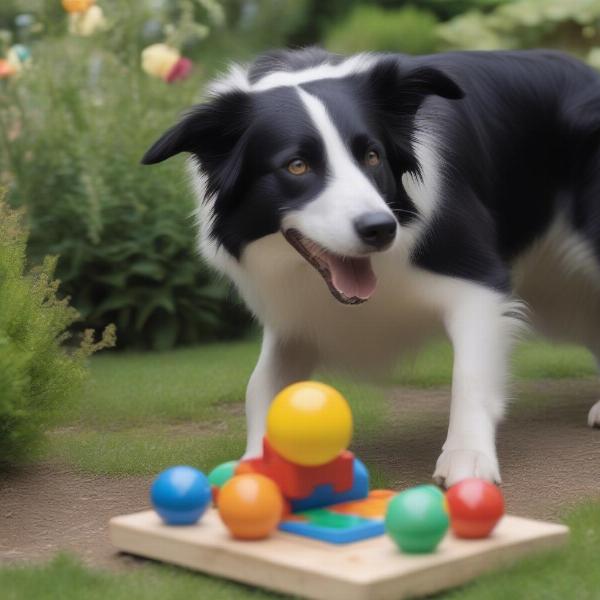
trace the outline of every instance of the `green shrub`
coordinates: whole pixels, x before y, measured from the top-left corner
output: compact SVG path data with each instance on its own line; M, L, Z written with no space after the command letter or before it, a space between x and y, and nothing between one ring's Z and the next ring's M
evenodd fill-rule
M178 116L179 111L193 103L202 83L201 66L190 80L170 86L140 71L137 41L133 39L130 52L111 50L124 34L122 30L112 30L94 39L65 37L40 41L34 48L34 66L0 90L0 148L3 141L7 152L0 152L0 175L9 185L9 201L26 207L31 230L30 251L34 259L47 254L60 255L57 271L63 289L82 316L82 327L104 328L109 322L118 325L119 346L165 348L176 344L240 335L249 321L238 302L233 301L230 286L212 275L200 262L195 249L194 204L179 157L158 167L143 167L138 163L144 151Z
M346 19L332 27L326 36L325 44L327 48L335 52L348 53L363 51L394 51L411 54L421 54L433 52L436 48L436 18L432 13L408 6L398 10L385 10L376 6L366 6L362 5L355 8Z
M555 48L566 50L588 60L596 66L600 67L600 61L596 61L600 46L600 31L598 27L600 16L600 0L514 0L496 7L492 12L473 10L452 19L438 27L438 35L445 48L474 50L517 49L534 47Z
M78 316L66 299L59 300L56 294L59 283L52 278L56 259L46 258L41 266L25 273L26 251L26 234L21 224L20 213L10 210L0 196L0 466L19 461L31 451L39 439L41 426L57 407L79 392L86 376L85 359L92 351L113 344L115 331L108 329L99 344L94 344L89 331L85 334L83 345L78 350L69 353L60 346L66 339L66 330Z

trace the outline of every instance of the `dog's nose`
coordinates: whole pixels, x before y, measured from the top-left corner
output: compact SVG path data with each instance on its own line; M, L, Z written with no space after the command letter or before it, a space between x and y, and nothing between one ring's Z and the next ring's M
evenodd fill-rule
M395 236L397 227L397 223L394 217L388 213L384 212L369 212L355 219L354 224L355 229L362 241L366 244L378 250L383 249L391 244Z

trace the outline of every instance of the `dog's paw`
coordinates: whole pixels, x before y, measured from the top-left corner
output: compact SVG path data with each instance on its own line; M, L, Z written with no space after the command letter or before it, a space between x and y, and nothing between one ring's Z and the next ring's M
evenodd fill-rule
M591 408L588 414L588 426L593 427L600 428L600 401L597 401Z
M443 451L438 459L433 477L436 483L447 488L464 479L474 477L488 480L498 484L501 482L498 462L495 456L491 456L487 453L475 450L457 449L449 449Z

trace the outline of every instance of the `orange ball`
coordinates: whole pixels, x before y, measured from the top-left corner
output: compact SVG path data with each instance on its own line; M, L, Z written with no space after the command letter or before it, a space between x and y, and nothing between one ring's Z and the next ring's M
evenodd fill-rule
M218 510L222 520L229 530L233 537L246 540L253 540L265 538L271 534L277 527L282 517L284 509L284 501L280 490L273 480L261 474L251 473L235 476L225 483L218 493Z
M95 0L62 0L62 5L65 11L70 13L83 12L87 11L95 2Z

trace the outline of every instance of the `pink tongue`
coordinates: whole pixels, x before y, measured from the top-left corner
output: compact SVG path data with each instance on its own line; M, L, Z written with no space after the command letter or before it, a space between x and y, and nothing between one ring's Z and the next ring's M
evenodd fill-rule
M343 259L329 253L325 258L331 271L332 282L336 289L344 294L348 298L356 297L366 300L373 294L377 282L376 277L371 267L371 263L369 258L349 258Z

